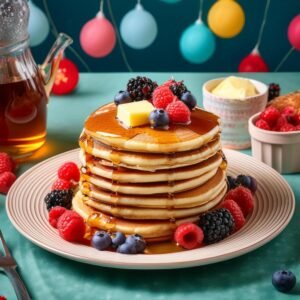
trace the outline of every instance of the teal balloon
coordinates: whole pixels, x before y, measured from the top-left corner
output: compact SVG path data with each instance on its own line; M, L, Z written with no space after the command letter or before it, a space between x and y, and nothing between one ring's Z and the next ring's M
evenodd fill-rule
M47 37L49 33L50 29L49 23L47 18L43 11L39 8L31 1L30 0L28 4L30 10L29 25L28 29L30 38L30 45L32 46L36 46L42 43Z
M151 45L155 39L157 35L157 24L153 16L148 11L144 10L139 3L135 8L127 13L123 18L121 22L120 29L121 36L124 42L130 47L137 49L142 49L147 47Z
M180 50L184 58L191 63L198 64L204 63L206 61L213 55L215 51L216 45L215 37L208 27L200 21L196 22L184 30L180 39Z
M180 2L182 0L161 0L161 1L172 4Z

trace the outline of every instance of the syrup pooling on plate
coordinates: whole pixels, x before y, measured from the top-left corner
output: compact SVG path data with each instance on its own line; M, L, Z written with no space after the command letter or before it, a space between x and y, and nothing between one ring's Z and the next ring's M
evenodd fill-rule
M200 136L208 132L220 124L218 117L197 107L191 114L191 125L171 125L168 131L152 129L149 125L126 129L116 120L116 106L113 104L109 104L100 108L96 111L86 120L85 125L86 130L105 136L116 137L116 138L121 137L129 140L134 138L138 138L139 135L143 135L143 138L147 138L152 143L164 144L177 143L185 140L185 132L189 131L190 133L194 133L195 136Z

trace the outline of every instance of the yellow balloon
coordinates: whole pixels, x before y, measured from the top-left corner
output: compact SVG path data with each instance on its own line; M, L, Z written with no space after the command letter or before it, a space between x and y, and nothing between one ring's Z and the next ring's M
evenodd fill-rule
M208 15L208 24L211 30L218 36L222 38L230 38L235 36L240 33L244 26L245 22L245 16L244 12L242 8L238 3L233 0L219 0L210 8Z

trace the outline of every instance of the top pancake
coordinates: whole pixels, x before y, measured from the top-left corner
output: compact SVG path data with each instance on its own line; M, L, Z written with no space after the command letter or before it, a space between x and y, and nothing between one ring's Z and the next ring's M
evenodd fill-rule
M114 102L101 107L89 116L85 122L84 127L84 131L89 135L105 144L118 149L123 150L140 152L165 153L177 152L197 149L211 140L220 132L219 119L216 115L198 108L191 112L191 125L171 125L169 130L158 130L152 129L149 125L132 128L126 128L122 127L116 118L117 109Z

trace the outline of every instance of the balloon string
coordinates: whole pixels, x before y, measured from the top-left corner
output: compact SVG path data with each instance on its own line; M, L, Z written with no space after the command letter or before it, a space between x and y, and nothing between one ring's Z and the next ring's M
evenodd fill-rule
M262 39L263 33L265 26L268 13L270 5L271 0L267 0L265 9L262 23L260 29L258 37L258 40L256 45L254 49L258 50L259 47Z
M125 65L127 68L129 72L133 72L133 70L131 66L128 61L125 50L124 49L123 45L118 28L115 20L111 5L110 0L107 0L107 5L110 16L115 29L118 42L119 47L120 49L121 55Z
M139 4L141 4L141 0L137 0L137 4L141 5Z
M100 2L100 12L102 12L103 14L104 1L102 0Z
M203 2L205 1L201 0L200 0L199 9L198 20L201 21L202 21L203 7Z
M274 72L278 72L278 71L286 61L295 49L294 47L291 47L289 50L278 65L275 69Z
M52 33L55 37L55 39L58 35L59 34L55 24L52 18L48 5L46 0L43 0L43 5L48 19L51 26L51 31ZM87 71L87 72L91 72L91 70L87 63L84 60L76 50L71 46L69 46L69 50L74 54L84 67Z

